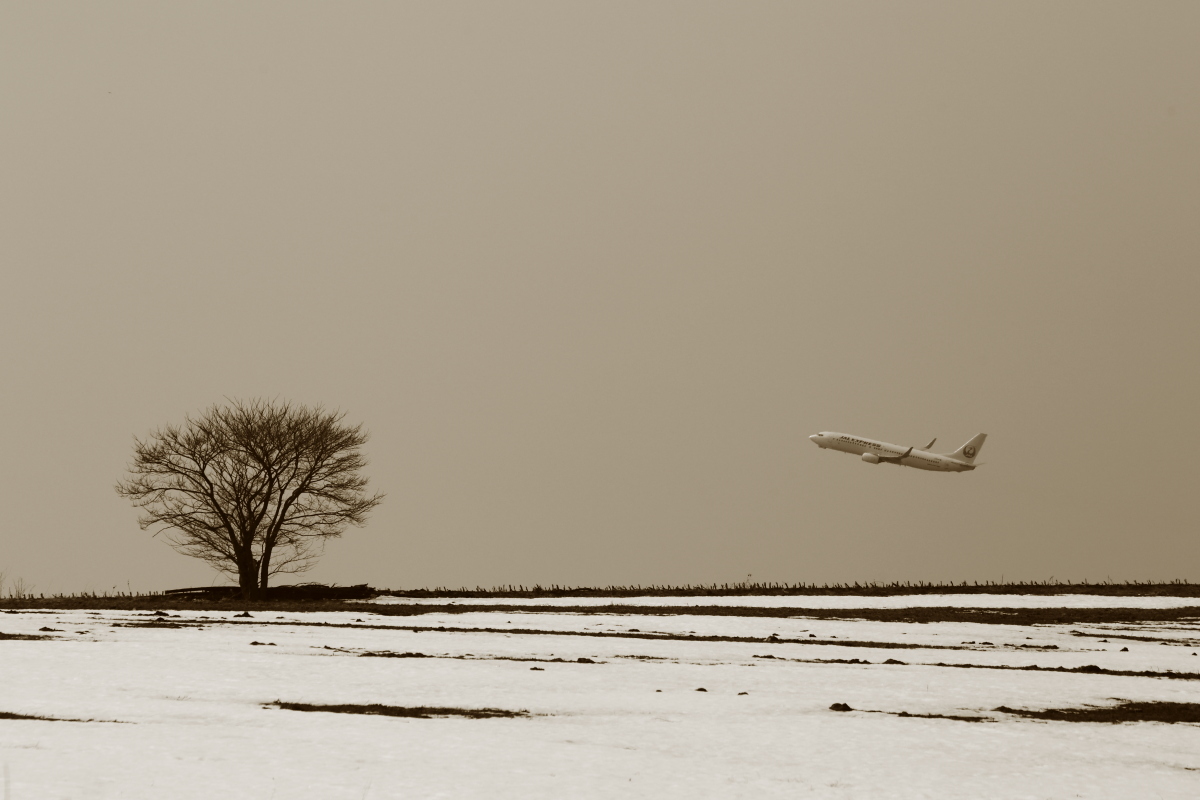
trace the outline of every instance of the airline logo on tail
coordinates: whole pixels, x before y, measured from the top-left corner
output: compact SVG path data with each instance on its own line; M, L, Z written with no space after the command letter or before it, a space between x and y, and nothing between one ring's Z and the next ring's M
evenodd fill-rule
M981 449L986 438L986 434L978 434L962 446L959 450L952 454L948 457L955 459L971 464Z

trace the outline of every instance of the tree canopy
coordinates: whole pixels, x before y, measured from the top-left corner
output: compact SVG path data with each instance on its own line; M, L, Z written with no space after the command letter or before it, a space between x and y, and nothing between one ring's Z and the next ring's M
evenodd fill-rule
M343 424L345 413L272 401L254 400L211 407L201 415L186 417L183 424L164 426L143 439L135 439L134 454L127 478L116 485L116 491L140 509L139 526L162 534L178 552L207 561L215 568L237 578L244 593L251 594L267 587L270 575L303 572L314 565L327 539L339 537L348 525L363 526L369 513L383 500L383 494L367 494L368 479L361 474L367 463L361 451L369 436L360 425Z

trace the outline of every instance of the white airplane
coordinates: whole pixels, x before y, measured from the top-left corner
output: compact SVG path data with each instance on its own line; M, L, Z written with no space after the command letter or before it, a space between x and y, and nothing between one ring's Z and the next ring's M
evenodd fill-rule
M835 432L821 432L809 437L819 448L836 450L861 456L862 460L872 464L887 463L934 471L962 472L975 469L974 460L981 448L987 435L983 433L977 435L951 454L936 454L928 451L936 443L936 438L923 448L903 447L893 444Z

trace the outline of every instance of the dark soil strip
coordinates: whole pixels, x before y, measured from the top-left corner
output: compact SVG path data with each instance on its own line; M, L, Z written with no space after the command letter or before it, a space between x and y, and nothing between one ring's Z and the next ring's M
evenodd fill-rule
M35 715L28 715L10 712L6 712L0 711L0 720L26 720L49 721L58 721L84 723L89 722L106 722L111 723L120 721L112 720L82 719L64 718L58 718Z
M942 662L934 663L912 663L891 659L881 662L873 662L857 659L818 659L784 658L771 655L755 655L754 658L799 663L829 664L892 665L918 666L969 669L980 669L1047 672L1104 675L1126 677L1144 677L1162 679L1191 680L1200 680L1200 673L1187 672L1114 670L1092 665L1071 668L1063 667L1042 667L1035 665L1019 666L1005 665L956 664Z
M937 714L914 714L907 712L898 712L893 715L898 717L913 718L946 719L950 720L968 722L996 722L996 718L977 716ZM892 712L877 712L880 713L894 713Z
M278 701L269 705L285 710L373 715L429 719L429 718L462 717L474 719L528 717L530 712L523 710L514 711L492 708L473 709L445 707L404 707L379 704L358 705L354 704L326 705L282 702Z
M391 651L367 651L356 654L360 657L400 658L455 658L452 656L444 656L432 655L415 652L407 652L399 653ZM335 648L325 648L329 650Z
M85 720L67 719L55 718L36 715L28 715L10 712L4 712L0 711L0 720L29 720L52 721L65 721L80 722Z
M1160 702L1140 702L1124 701L1120 705L1109 707L1095 707L1031 710L1014 709L1004 706L998 707L995 711L1033 719L1073 722L1096 722L1111 723L1134 722L1200 723L1200 703Z
M914 714L906 711L896 712L866 709L861 709L866 713L884 714L906 718L945 719L967 722L996 722L996 718L971 715L954 715L930 713L926 714ZM838 712L851 712L857 710L844 703L835 703L830 706L830 710Z
M361 657L404 658L435 658L457 660L474 660L555 663L588 664L604 663L584 657L573 659L505 656L475 656L471 654L457 655L433 655L415 652L407 652L399 653L391 651L365 651L357 654ZM336 648L329 648L324 649L336 650ZM339 652L352 652L342 650Z
M55 637L41 635L19 634L8 634L0 631L0 641L7 640L43 640L54 639Z
M986 669L1091 674L1127 677L1143 677L1163 679L1192 680L1200 680L1200 673L1164 671L1141 671L1105 669L1095 665L1087 665L1073 668L1059 667L1040 667L1036 665L1023 666L958 664L935 663L925 665L930 666L973 669Z
M1050 721L1107 723L1141 722L1184 723L1200 724L1200 703L1158 702L1139 702L1125 701L1116 706L1034 710L1014 709L1003 705L992 711L1026 718ZM897 712L865 710L869 713L882 713L904 718L944 719L967 722L995 722L999 720L993 717L944 714L915 714L903 711ZM836 704L830 708L836 711L854 711L844 704Z
M1029 626L1038 625L1090 624L1200 620L1200 606L1162 609L1114 608L981 608L941 607L883 609L832 609L711 606L641 606L612 604L599 606L562 606L493 604L479 605L451 604L443 605L372 605L368 612L384 616L410 616L430 614L503 613L518 614L565 614L619 616L722 616L772 618L843 619L911 623L960 622Z

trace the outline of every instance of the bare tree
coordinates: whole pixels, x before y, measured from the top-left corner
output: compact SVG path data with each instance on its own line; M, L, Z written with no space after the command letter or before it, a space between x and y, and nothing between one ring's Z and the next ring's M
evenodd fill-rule
M368 463L360 451L368 437L360 425L343 425L344 413L269 401L255 400L214 407L178 426L164 426L143 440L135 438L134 455L127 478L116 485L116 491L142 510L139 526L163 534L180 553L205 560L215 568L237 578L246 597L266 588L271 574L304 572L316 563L326 539L340 537L347 525L363 526L369 512L383 500L382 494L366 495L367 479L359 473Z

